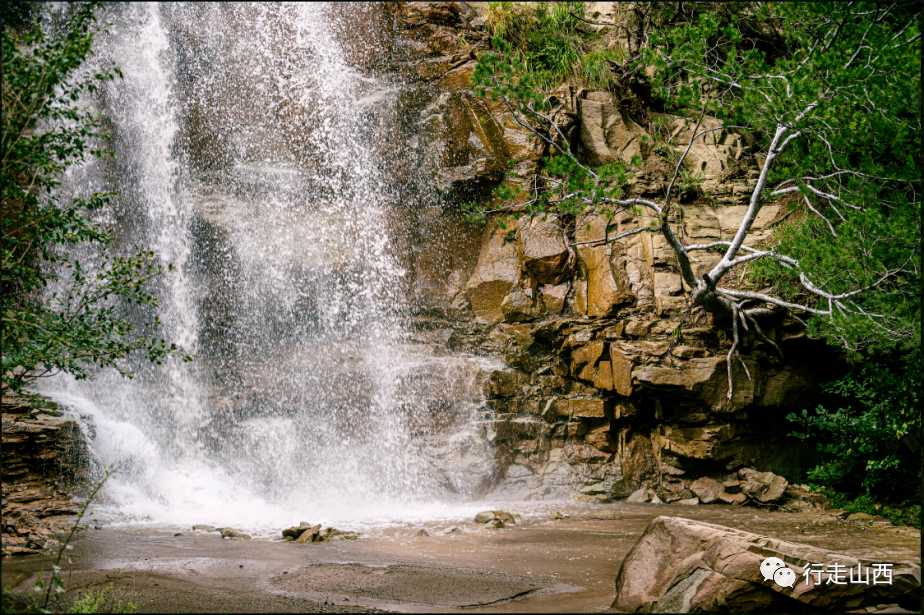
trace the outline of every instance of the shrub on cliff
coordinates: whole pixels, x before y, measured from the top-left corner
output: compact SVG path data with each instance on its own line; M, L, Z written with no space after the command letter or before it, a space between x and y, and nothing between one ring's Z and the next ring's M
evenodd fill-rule
M20 390L40 377L63 371L85 379L94 365L114 367L126 376L131 374L118 364L131 352L142 351L154 362L181 350L156 337L156 319L139 326L118 314L115 299L153 307L158 299L145 289L148 282L164 271L152 253L114 254L110 231L95 219L95 213L107 208L115 194L101 191L86 198L68 198L59 189L66 170L90 158L112 155L105 147L107 136L101 130L101 121L81 102L104 83L122 75L114 65L94 73L83 68L99 28L95 21L96 4L75 4L54 15L45 27L37 14L21 8L3 11L2 50L2 137L0 141L0 188L2 195L0 314L2 321L2 389ZM99 263L91 269L73 256L75 246L93 243L103 251Z
M489 2L486 11L486 24L493 37L494 45L506 48L510 62L521 77L527 74L547 87L554 87L566 80L577 79L592 87L606 88L615 83L609 63L621 60L625 54L620 47L607 47L600 33L588 28L583 2L527 3L505 2Z

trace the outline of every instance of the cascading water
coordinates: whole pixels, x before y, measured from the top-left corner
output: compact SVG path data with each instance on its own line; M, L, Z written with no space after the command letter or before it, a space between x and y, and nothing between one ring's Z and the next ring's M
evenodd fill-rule
M408 345L406 276L397 259L393 211L401 205L402 187L393 180L380 146L393 138L397 84L363 74L347 63L341 25L324 4L189 4L107 6L109 33L97 39L96 61L115 61L126 76L106 89L100 103L113 133L114 167L96 163L75 171L68 183L75 192L104 189L109 177L119 192L114 225L120 244L145 246L176 268L160 286L162 335L199 355L194 363L139 364L133 381L103 372L91 383L57 377L44 392L95 421L92 447L101 463L121 468L107 488L105 508L122 520L185 524L195 522L277 527L302 518L342 522L445 511L433 501L470 497L493 471L489 452L473 427L477 403L455 413L450 438L433 439L426 389L464 388L474 382L470 361L428 356ZM448 457L465 460L465 468L449 467Z

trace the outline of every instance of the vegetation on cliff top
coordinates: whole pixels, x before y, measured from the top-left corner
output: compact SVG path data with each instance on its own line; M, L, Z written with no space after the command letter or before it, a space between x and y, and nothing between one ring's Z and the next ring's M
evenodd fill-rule
M472 81L475 92L501 102L519 124L545 143L550 158L525 197L502 185L492 202L469 204L474 221L499 212L508 218L556 213L574 217L578 226L588 215L634 212L638 226L591 243L601 245L644 232L659 233L671 248L691 294L691 307L714 313L730 325L734 342L728 354L729 398L733 392L732 367L742 330L749 330L778 352L759 324L784 312L804 321L811 336L825 339L859 362L871 355L919 350L921 262L920 55L919 7L916 3L747 3L722 6L635 3L634 15L624 27L622 63L610 58L610 78L589 75L580 57L570 72L545 61L537 51L576 38L585 44L569 43L568 49L587 54L601 35L578 25L589 22L578 2L549 9L536 5L515 9L503 2L489 12L493 50L481 55ZM666 111L687 117L695 135L677 161L663 196L658 201L623 195L627 168L596 169L584 163L561 133L548 96L564 80L625 89L642 79ZM871 361L860 372L828 387L860 401L851 409L807 413L799 420L821 438L828 459L815 475L835 483L852 472L864 472L864 489L879 494L899 466L915 484L903 486L906 493L920 488L920 464L900 463L898 450L919 460L921 427L902 398L890 394L873 403L871 395L894 377L920 385L920 367L893 370ZM764 159L744 217L733 239L693 245L672 228L686 154L697 137L731 127L752 134ZM777 225L773 242L754 244L750 228L767 204L782 204L787 220ZM697 250L724 254L711 271L699 275L690 264ZM746 271L749 285L721 285L731 272ZM707 114L725 122L725 128L699 129ZM542 25L526 34L533 22Z
M607 44L601 33L587 27L584 4L580 2L540 3L528 4L509 2L492 2L487 5L486 23L497 44L504 46L511 66L521 76L529 76L547 89L551 89L568 80L581 80L591 87L606 89L617 84L610 65L622 61L625 54L621 47Z
M157 319L139 325L118 312L114 300L118 297L134 305L155 306L158 300L147 288L149 283L166 269L151 252L116 253L110 232L95 216L115 198L114 192L98 192L83 198L71 198L59 190L66 170L89 159L110 156L99 117L87 108L85 100L105 83L122 75L115 65L90 72L84 67L100 27L96 22L97 3L69 5L46 25L29 6L3 10L2 133L0 140L0 189L2 193L0 312L2 319L2 389L19 391L41 377L64 371L82 379L90 376L93 366L113 367L130 376L120 361L136 350L145 353L152 362L182 351L156 336ZM98 263L91 267L76 258L75 247L94 243L103 253Z

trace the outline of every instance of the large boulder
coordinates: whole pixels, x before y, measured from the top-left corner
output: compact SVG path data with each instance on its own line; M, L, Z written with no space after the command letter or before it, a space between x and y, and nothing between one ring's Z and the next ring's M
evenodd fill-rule
M719 499L723 492L723 487L721 483L716 480L706 477L701 477L693 482L690 488L693 492L700 499L702 503L706 504L714 502Z
M517 282L518 274L516 242L507 239L505 230L500 228L494 220L485 229L477 266L466 286L465 292L479 321L490 325L504 320L502 304Z
M645 130L614 105L613 97L609 92L594 91L585 93L585 98L577 100L580 117L580 151L589 162L595 166L621 160L629 164L635 155L643 158L647 155L648 143L643 137Z
M623 562L616 580L616 598L611 607L619 612L644 613L737 612L844 611L882 604L898 604L905 608L917 609L920 601L920 565L896 563L892 570L892 583L845 583L847 569L866 568L873 565L848 555L712 524L680 518L662 516L653 520ZM782 587L761 576L761 562L768 557L780 558L796 574L796 583L791 587ZM843 584L828 583L829 574L825 572L805 574L804 565L825 570L839 563L844 575Z
M823 511L828 509L829 505L829 500L825 495L814 493L804 489L792 488L785 490L784 496L783 509L789 508L795 510L811 511L816 510Z
M783 496L789 485L787 479L769 472L765 472L756 475L746 482L742 489L745 494L754 499L764 502L772 502L778 500Z
M519 233L520 251L523 266L539 284L546 284L557 285L564 281L569 272L568 264L569 258L569 252L562 229L556 217L552 216L546 219L538 218L531 218L524 222Z
M621 306L633 303L635 299L631 282L626 272L626 265L620 253L625 249L612 243L591 244L578 245L577 250L579 275L575 283L576 295L575 311L592 318L613 316ZM601 215L592 215L586 217L580 227L575 229L575 239L577 243L598 241L617 233L617 228L611 218Z

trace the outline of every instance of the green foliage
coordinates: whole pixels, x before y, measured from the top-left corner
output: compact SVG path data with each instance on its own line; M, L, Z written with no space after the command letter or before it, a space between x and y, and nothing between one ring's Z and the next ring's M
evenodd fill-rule
M489 2L486 13L486 23L491 33L493 45L502 52L505 64L515 70L519 77L526 76L547 91L568 80L580 82L594 88L606 89L615 86L610 64L620 62L624 54L622 48L605 48L602 35L587 26L584 2L541 2L533 3Z
M153 253L137 250L132 254L115 254L109 229L94 220L95 213L108 207L115 194L102 191L84 199L63 197L58 190L66 170L89 159L110 156L100 120L80 102L106 82L122 75L115 65L94 73L81 69L100 28L95 22L96 3L68 6L46 34L36 15L28 11L5 11L2 36L3 72L0 189L2 193L2 275L0 279L3 357L2 361L3 387L19 391L37 378L62 371L80 378L89 377L92 366L115 367L124 375L132 375L118 364L133 351L142 351L154 362L182 351L152 334L158 323L155 319L140 327L116 313L116 298L135 305L156 306L158 299L146 290L148 282L165 272ZM91 270L72 256L75 245L93 244L101 248L100 264ZM57 289L48 299L44 296L48 287Z
M811 318L810 333L853 352L920 347L920 242L921 238L920 93L920 49L918 4L883 5L868 3L772 3L732 5L725 11L703 11L686 23L656 31L638 64L657 67L651 84L671 109L698 108L737 125L747 126L766 152L780 125L799 132L771 167L763 200L782 198L805 213L777 229L776 251L798 260L799 268L768 259L757 260L749 271L754 282L793 302L828 309L827 299L805 292L802 275L835 296L862 288L862 292L843 298L830 316Z
M824 462L809 472L809 478L827 486L850 490L859 488L865 496L900 499L919 492L921 483L920 445L922 436L920 367L922 354L917 350L893 359L868 360L855 371L836 381L823 385L823 390L853 402L846 407L832 412L820 405L812 412L804 409L801 414L790 414L787 419L800 425L802 431L790 434L803 439L814 438Z
M39 599L32 595L19 594L6 589L2 589L2 612L8 613L134 613L138 605L130 599L124 597L117 587L118 579L97 590L88 590L70 600L66 599L67 590L61 581L61 594L50 599L47 605L41 605ZM45 590L45 583L44 579L38 579L33 587L33 591L38 595Z
M488 203L470 202L461 207L467 214L466 219L477 224L484 224L489 214L506 213L506 218L498 218L498 225L502 230L521 216L540 217L556 214L565 217L574 217L586 211L588 198L597 201L603 198L612 199L620 198L630 176L624 164L617 163L601 166L592 172L582 165L568 149L557 156L548 157L544 160L545 172L541 180L536 178L535 189L531 194L518 185L505 182L499 185L492 193L492 203L500 204L500 208ZM612 214L615 208L603 204L596 209L599 213ZM512 238L516 229L512 229L509 234Z
M837 224L837 237L833 237L826 222L810 213L789 224L777 226L774 238L778 250L797 259L811 279L827 281L826 290L844 292L874 284L886 272L908 264L908 270L876 288L855 298L854 303L868 313L883 317L867 318L848 311L835 311L831 318L812 318L807 322L810 335L824 338L852 353L898 351L920 347L920 258L918 250L909 243L920 237L920 205L905 201L902 206L886 208L873 204L861 211L844 211L845 219ZM789 301L800 302L806 298L798 274L775 260L756 261L750 272L752 280L761 285L772 285L777 295ZM894 194L896 200L902 199L900 194Z
M675 149L670 145L666 143L659 143L652 147L652 152L660 157L672 162L676 162L677 154Z
M681 195L696 194L700 191L705 178L701 173L691 171L685 167L681 167L679 175L676 184L678 191Z
M532 133L530 139L538 139L551 146L542 174L533 178L528 188L506 182L494 190L490 204L473 202L462 206L471 221L483 225L488 215L502 213L514 219L523 215L546 217L549 213L571 218L585 212L612 213L613 209L606 200L620 198L630 176L626 164L619 162L592 169L581 164L564 136L544 113L550 111L549 95L552 89L567 81L581 82L591 87L608 88L614 86L611 64L622 58L622 50L604 48L602 35L586 25L584 4L579 2L525 4L500 2L488 4L486 22L493 36L492 43L494 50L483 53L479 58L472 78L472 86L477 95L501 102L521 127ZM511 220L501 220L498 224L505 230ZM512 228L508 234L511 238L517 232Z
M892 506L886 505L877 506L878 503L875 498L869 495L862 495L857 497L843 493L833 489L814 485L810 485L812 491L828 496L831 509L841 509L851 514L858 513L865 513L873 516L878 515L887 519L897 526L909 526L921 529L921 504L908 500L901 504Z
M134 613L137 607L135 603L122 598L116 588L116 580L108 585L96 591L89 591L85 593L77 600L71 604L68 613Z

